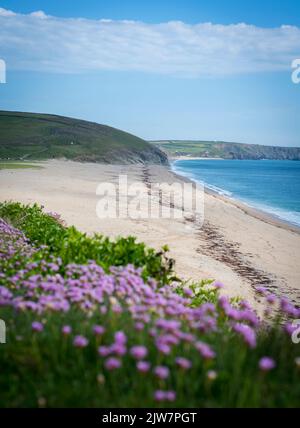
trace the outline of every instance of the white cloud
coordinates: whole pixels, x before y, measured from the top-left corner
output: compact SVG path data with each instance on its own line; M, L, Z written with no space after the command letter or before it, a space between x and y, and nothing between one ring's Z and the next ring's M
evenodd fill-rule
M7 10L3 8L0 8L0 16L14 16L16 15L13 11Z
M36 18L46 19L47 17L47 15L42 11L41 10L33 12L29 15L31 16L38 17Z
M300 56L300 28L286 25L276 28L261 28L247 24L225 25L206 23L191 25L176 21L158 24L150 24L134 21L115 21L107 19L95 20L51 17L40 10L27 15L19 14L0 8L0 56L5 59L9 69L61 72L66 73L71 72L75 73L92 70L133 70L193 77L204 75L209 76L244 73L288 70L292 60Z

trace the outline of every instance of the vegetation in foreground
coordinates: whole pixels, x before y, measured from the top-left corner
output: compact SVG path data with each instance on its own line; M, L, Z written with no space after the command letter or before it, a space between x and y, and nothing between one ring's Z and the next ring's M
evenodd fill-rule
M272 324L262 322L247 302L219 295L220 283L203 282L188 286L177 281L174 285L173 264L167 257L167 247L159 254L130 238L113 242L100 236L88 237L75 229L65 227L56 213L45 213L35 205L30 207L14 203L0 204L0 317L7 323L7 343L1 345L0 360L2 372L0 379L0 407L46 407L63 406L104 407L152 406L209 407L290 407L299 405L300 389L300 348L290 340L294 329L292 318L300 318L300 311L286 299L279 299L260 286L257 291L265 300L268 313L278 313L277 321ZM279 324L279 313L283 324Z

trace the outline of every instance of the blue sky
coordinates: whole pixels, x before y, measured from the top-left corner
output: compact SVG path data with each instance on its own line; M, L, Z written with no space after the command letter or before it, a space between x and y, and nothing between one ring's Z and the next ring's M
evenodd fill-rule
M174 1L104 1L88 0L81 2L65 0L37 1L18 1L0 1L0 7L15 13L0 12L0 57L7 62L7 84L0 86L0 109L55 113L96 121L123 129L147 139L213 139L265 144L300 146L300 86L291 82L291 59L300 58L300 1L204 1L198 0ZM44 14L28 15L42 10ZM66 18L85 18L72 20Z

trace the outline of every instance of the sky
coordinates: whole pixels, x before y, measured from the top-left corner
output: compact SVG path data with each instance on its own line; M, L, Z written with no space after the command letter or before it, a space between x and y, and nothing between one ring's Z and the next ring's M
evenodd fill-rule
M102 123L122 129L149 140L178 139L218 140L284 146L300 146L300 84L293 83L291 62L300 56L300 1L256 0L250 2L229 0L174 0L170 1L100 0L71 1L52 0L0 1L0 58L6 62L6 84L0 84L0 110L43 112L75 117Z

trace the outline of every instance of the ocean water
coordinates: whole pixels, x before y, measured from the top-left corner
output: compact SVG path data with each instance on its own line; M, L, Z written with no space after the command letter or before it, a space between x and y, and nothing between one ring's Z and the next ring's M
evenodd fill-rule
M300 227L300 161L284 161L262 160L258 161L246 160L178 160L173 163L172 167L174 171L193 180L202 182L207 187L221 194L231 198L237 199L255 208L257 208L278 218Z

